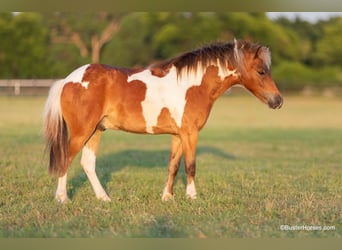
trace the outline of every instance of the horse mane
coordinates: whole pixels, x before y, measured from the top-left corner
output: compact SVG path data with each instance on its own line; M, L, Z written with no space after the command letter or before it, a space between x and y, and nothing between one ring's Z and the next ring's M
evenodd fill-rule
M235 40L232 42L224 43L218 42L207 45L189 52L187 52L175 57L155 64L150 67L152 69L156 69L168 72L172 65L176 66L178 76L192 72L196 74L198 70L202 70L211 65L215 65L219 66L223 69L232 68L236 69L241 73L245 72L245 68L244 53L250 53L260 58L269 70L271 62L269 49L266 47L259 44L255 44L248 41L240 40Z

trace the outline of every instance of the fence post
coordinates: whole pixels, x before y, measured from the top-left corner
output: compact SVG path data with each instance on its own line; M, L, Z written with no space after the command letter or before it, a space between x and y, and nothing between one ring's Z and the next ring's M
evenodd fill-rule
M20 95L20 82L16 81L14 85L14 93L16 96Z

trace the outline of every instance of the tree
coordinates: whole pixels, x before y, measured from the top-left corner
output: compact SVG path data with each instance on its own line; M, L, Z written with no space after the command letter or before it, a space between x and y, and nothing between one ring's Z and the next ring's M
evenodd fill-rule
M288 60L298 60L300 53L299 45L300 43L297 36L292 30L284 28L284 27L268 19L265 13L239 13L235 12L233 13L220 13L219 15L220 19L224 26L224 30L230 33L233 37L243 39L252 40L253 42L257 42L270 46L272 53L272 59L276 64L285 59Z
M313 65L313 55L316 49L316 45L318 40L322 37L322 27L319 25L311 23L298 17L293 21L288 19L283 16L275 21L279 25L295 34L296 37L300 39L299 48L300 48L299 53L300 57L300 61L305 64L311 66Z
M334 66L334 65L338 66L342 69L342 32L341 34L342 26L342 17L337 17L328 21L324 21L319 24L322 27L323 33L322 37L317 41L316 50L314 54L314 58L315 64L319 67L325 66L326 64Z
M51 17L46 16L46 20L50 20L49 24L51 32L51 40L52 44L65 44L70 43L77 47L81 56L84 58L89 58L92 63L100 63L101 51L105 44L111 40L114 34L118 32L120 25L120 21L123 15L124 14L111 14L106 12L96 13L81 13L54 13L51 20Z
M48 33L39 14L33 13L21 13L15 15L11 13L0 13L0 68L1 66L0 77L5 78L31 78L39 76L46 77L51 74L50 68L51 62L48 56Z

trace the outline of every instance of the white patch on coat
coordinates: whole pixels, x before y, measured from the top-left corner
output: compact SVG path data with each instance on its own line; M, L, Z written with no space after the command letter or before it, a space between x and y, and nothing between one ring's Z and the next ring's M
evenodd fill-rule
M149 133L153 133L153 127L157 125L158 116L163 108L167 108L178 126L180 127L181 125L184 109L186 102L185 98L187 90L191 87L200 85L202 78L202 72L185 74L178 78L176 69L173 65L168 74L163 77L154 76L149 69L143 71L132 75L128 77L128 83L136 79L145 83L147 88L145 99L141 104L143 109L143 114L146 124L146 131Z
M88 88L89 82L87 81L82 81L84 74L86 70L89 66L89 64L85 64L87 65L82 66L75 70L71 73L63 80L65 84L66 83L71 82L78 84L82 84L80 85L86 89Z
M219 71L218 74L222 81L223 80L227 77L230 76L236 76L237 74L236 69L232 70L229 70L228 68L228 64L227 67L218 66ZM217 65L220 65L218 58L217 60Z
M204 72L199 65L197 72L185 72L178 76L176 67L173 65L168 74L162 77L154 76L149 69L139 72L128 77L128 82L139 80L146 84L147 89L144 101L141 103L146 124L146 131L149 133L153 133L153 127L157 125L158 118L163 108L167 108L178 127L181 127L184 110L186 103L186 94L188 89L193 86L200 86ZM223 70L220 70L220 76L227 76ZM233 74L230 70L227 74Z

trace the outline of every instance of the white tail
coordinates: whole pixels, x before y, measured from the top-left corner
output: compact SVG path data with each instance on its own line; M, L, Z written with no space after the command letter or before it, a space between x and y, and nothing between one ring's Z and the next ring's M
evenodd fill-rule
M67 127L62 115L60 102L61 96L65 81L63 80L59 80L52 86L49 92L48 98L46 102L43 115L44 127L44 134L46 141L46 150L50 152L49 170L50 174L52 174L60 176L64 174L68 167L68 134Z

